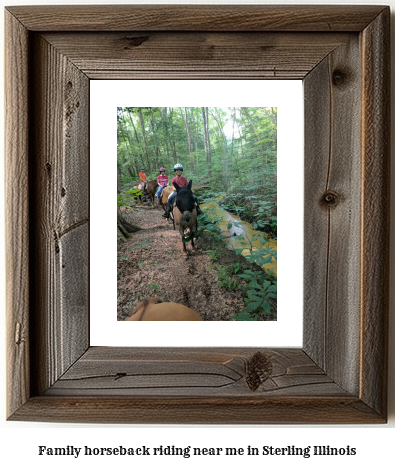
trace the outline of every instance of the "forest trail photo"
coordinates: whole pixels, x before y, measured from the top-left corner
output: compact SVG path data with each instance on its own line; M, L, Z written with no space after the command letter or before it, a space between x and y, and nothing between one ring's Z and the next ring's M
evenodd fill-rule
M149 298L157 302L173 302L191 308L205 321L275 321L277 317L277 149L276 133L277 119L276 108L118 108L118 203L117 293L118 297L117 320L122 321L128 319L139 304ZM193 236L195 246L191 247L189 227L185 253L179 227L173 225L169 207L158 205L156 192L164 176L164 185L181 191L178 198L188 190L191 194L191 214L198 210L197 229ZM140 185L141 181L149 181L148 192L154 194L153 201ZM182 182L180 188L174 181Z
M173 230L173 225L162 218L162 211L145 204L137 213L124 212L124 218L131 221L143 229L134 233L132 238L123 243L118 250L118 316L121 320L130 315L133 309L140 300L147 298L159 299L163 302L170 302L179 303L191 308L207 321L230 320L237 313L243 309L244 302L241 293L230 291L218 285L218 279L214 269L208 269L211 265L210 254L206 251L213 247L212 240L201 237L196 241L196 249L192 252L188 247L189 254L186 260L183 254L181 238L178 230ZM241 256L228 249L226 254L221 259L221 266L225 267L237 262Z

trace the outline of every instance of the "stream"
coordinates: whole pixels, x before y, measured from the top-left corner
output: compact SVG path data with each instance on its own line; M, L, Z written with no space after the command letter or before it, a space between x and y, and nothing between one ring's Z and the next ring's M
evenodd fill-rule
M221 208L218 204L218 201L223 197L221 196L214 201L205 203L201 205L205 211L209 210L211 215L222 220L217 224L221 230L222 235L224 236L227 247L234 250L243 248L246 246L240 243L243 239L240 236L241 234L244 238L248 243L256 235L264 235L262 232L255 230L251 224L242 220L235 215ZM272 249L277 252L277 242L269 239L269 241L263 245L258 240L251 242L253 247L260 247L264 246ZM272 261L261 266L266 272L273 272L277 273L277 260L272 256ZM242 253L244 256L250 253L249 249L245 249ZM228 230L228 224L232 223L232 227Z

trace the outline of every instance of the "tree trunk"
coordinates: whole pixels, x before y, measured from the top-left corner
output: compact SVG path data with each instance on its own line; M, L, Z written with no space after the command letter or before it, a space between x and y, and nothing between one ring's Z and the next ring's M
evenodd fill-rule
M152 167L149 152L146 138L145 131L145 125L144 120L140 106L138 109L138 113L141 126L142 130L143 139L146 153L149 171L150 172L152 171Z
M174 133L173 118L172 120L173 112L173 108L170 108L170 118L171 130L171 134L172 140L171 138L171 143L173 147L173 166L176 162L177 164L177 155L175 142Z
M133 128L136 141L138 145L139 151L140 163L143 167L144 165L144 160L143 156L140 152L140 142L137 131L134 124L133 118L129 110L128 109L128 114ZM140 173L139 172L138 170L136 174Z
M150 108L150 118L151 126L153 137L155 144L155 169L158 170L159 168L159 147L157 141L156 131L160 123L155 128L153 112L152 108Z
M194 118L195 124L195 131L196 129L195 136L195 148L196 162L197 170L198 172L199 164L198 143L199 122L199 115L197 111L196 118L195 120ZM193 114L194 116L195 118L195 114Z
M204 142L205 146L206 160L208 171L208 177L211 178L211 159L210 140L209 135L208 114L208 108L206 108L202 107L202 112L204 128Z
M258 152L260 157L264 156L263 155L263 151L260 145L259 144L258 130L256 128L252 118L251 117L248 108L242 108L244 107L240 108L240 114L244 114L248 121L251 125L254 131L253 136L254 139L258 147ZM267 159L266 162L267 164Z
M192 147L191 138L188 120L187 108L186 107L184 108L185 112L185 124L187 133L188 143L189 152L190 158L191 171L193 174L194 170L193 152Z
M129 223L122 216L122 214L119 208L117 210L117 232L118 236L122 241L126 241L127 238L130 238L132 232L133 233L142 230L142 228Z
M166 164L167 172L170 166L170 156L169 147L170 139L168 125L167 107L164 107L166 108L163 108L163 118L165 128L166 138L164 139L165 143L167 159Z
M220 114L217 116L213 113L212 114L213 117L218 124L220 135L223 141L223 151L224 159L222 162L223 172L222 179L225 190L227 190L228 186L228 159L229 161L228 151L227 138L224 131L222 122Z
M232 125L232 141L231 154L235 168L236 166L237 178L238 176L243 184L243 182L242 175L239 168L238 161L237 157L234 150L234 143L235 135L234 137L235 132L236 114L236 110L234 107L232 116L233 120Z

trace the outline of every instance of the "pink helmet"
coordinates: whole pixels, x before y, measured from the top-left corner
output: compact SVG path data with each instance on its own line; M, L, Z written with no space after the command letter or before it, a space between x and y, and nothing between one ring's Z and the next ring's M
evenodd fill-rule
M160 172L165 171L165 168L161 167L159 170Z

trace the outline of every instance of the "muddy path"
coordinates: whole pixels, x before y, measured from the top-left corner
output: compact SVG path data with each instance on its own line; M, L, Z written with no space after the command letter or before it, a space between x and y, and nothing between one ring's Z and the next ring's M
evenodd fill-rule
M197 239L195 251L191 251L190 243L187 246L189 253L187 260L183 255L181 238L178 230L173 230L173 225L162 218L162 209L157 206L140 205L138 211L133 211L129 208L124 209L123 216L129 222L144 229L134 233L126 242L118 244L118 269L117 273L118 299L117 317L120 322L128 317L138 303L147 298L158 298L162 301L180 303L193 309L206 321L230 321L232 317L243 309L244 303L240 292L229 291L219 286L216 274L216 267L212 268L212 261L206 250L213 250L215 246L211 238L207 235ZM222 267L245 259L231 250L225 248L219 262Z

